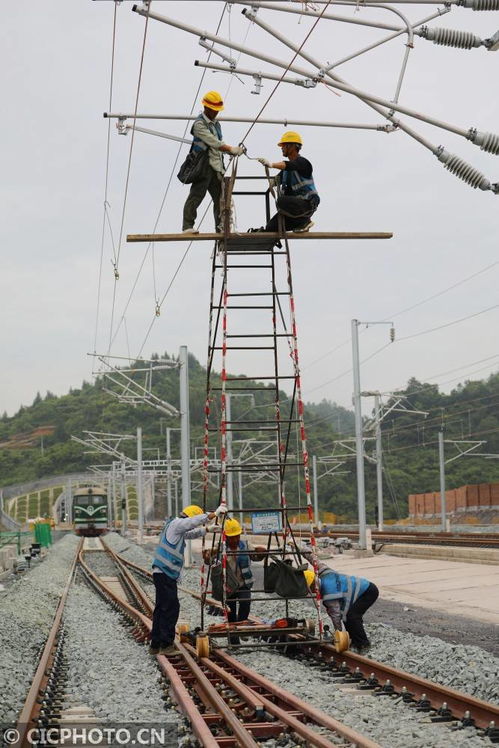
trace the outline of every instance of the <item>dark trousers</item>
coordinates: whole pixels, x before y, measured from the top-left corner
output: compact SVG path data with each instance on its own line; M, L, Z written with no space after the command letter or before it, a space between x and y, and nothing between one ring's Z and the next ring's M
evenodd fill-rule
M220 225L220 203L222 182L220 173L216 172L209 164L206 164L205 170L200 179L192 184L183 211L183 230L194 227L197 215L197 210L208 191L213 201L213 210L216 230Z
M251 602L251 589L246 587L241 587L236 592L232 593L231 598L226 601L229 609L228 620L231 623L246 620L250 614Z
M180 608L177 589L177 581L167 576L164 572L159 573L153 573L153 579L156 591L156 602L153 617L151 640L151 645L169 645L173 643L175 636L175 629L179 614Z
M278 232L278 217L280 213L283 217L285 230L291 230L304 226L315 211L318 205L315 201L293 196L283 195L277 199L276 204L278 211L270 220L264 231L273 232Z
M348 612L346 617L345 626L350 636L353 646L360 647L369 646L370 643L366 634L363 623L363 616L368 609L374 604L379 595L379 590L375 584L370 583L366 591L353 603Z

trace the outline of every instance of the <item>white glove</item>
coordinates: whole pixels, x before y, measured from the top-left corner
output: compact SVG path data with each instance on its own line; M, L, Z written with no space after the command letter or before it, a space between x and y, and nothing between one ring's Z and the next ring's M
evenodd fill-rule
M246 149L242 146L232 146L234 147L230 147L230 151L231 155L235 156L239 156L243 154L243 152L244 154Z
M256 160L260 163L265 167L270 168L271 166L271 162L267 159L263 157L261 157Z
M207 532L210 532L214 533L221 532L221 526L215 524L211 524L206 527Z
M228 513L227 512L227 506L224 504L222 504L218 506L214 513L215 513L215 516L218 517L222 514Z

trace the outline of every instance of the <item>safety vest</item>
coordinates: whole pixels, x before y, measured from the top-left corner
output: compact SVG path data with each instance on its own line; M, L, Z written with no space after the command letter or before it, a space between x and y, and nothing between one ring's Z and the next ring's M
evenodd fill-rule
M208 150L209 146L202 140L194 135L194 125L196 121L202 121L207 125L210 132L214 135L222 142L222 131L220 123L216 121L212 121L206 122L206 118L200 113L196 118L191 129L191 134L193 137L193 141L190 149L195 152Z
M347 615L348 611L353 603L366 591L370 583L367 579L339 573L331 569L325 569L319 575L321 595L323 602L334 600L339 600L343 618Z
M184 558L185 540L183 535L176 544L169 542L166 537L167 530L173 520L171 519L166 522L162 531L152 564L153 568L158 568L168 576L176 580L179 578L184 562Z
M313 178L308 179L303 177L295 170L291 170L285 169L279 173L278 177L281 194L286 194L290 191L293 196L300 197L306 199L311 199L318 204L320 200Z
M251 562L249 554L246 552L244 553L239 553L236 559L237 565L241 572L245 585L250 588L252 587L254 582L252 573L251 568ZM248 546L246 541L239 541L238 547L240 551L248 551Z

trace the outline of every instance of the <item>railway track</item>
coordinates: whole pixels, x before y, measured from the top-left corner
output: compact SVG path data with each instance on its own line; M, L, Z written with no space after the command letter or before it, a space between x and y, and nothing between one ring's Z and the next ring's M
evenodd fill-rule
M158 667L167 680L170 693L182 712L187 716L192 730L204 748L227 747L257 748L261 740L286 734L297 736L290 742L321 748L356 745L360 748L381 748L377 743L302 701L239 663L224 653L204 654L187 641L176 641L177 654L167 657L160 655L156 656ZM45 648L18 722L19 739L16 746L29 746L28 733L33 728L58 730L61 725L61 702L65 680L62 660L64 607L76 568L80 570L89 584L122 615L137 642L144 642L150 637L152 603L130 571L110 549L105 549L114 567L105 568L103 578L94 570L80 543L64 593L61 598Z
M293 646L286 647L282 642L277 642L280 650L285 652L288 656L329 673L336 683L342 683L364 691L369 690L376 696L382 698L400 698L411 708L420 713L425 714L434 722L457 722L464 726L473 725L494 743L499 743L499 707L466 694L349 651L338 653L331 644L310 641L298 635L293 634L288 637ZM152 575L149 571L123 558L121 562L135 573L150 581ZM223 660L231 657L217 648L215 656ZM184 588L183 591L199 599L198 593ZM220 606L216 601L210 599L209 604ZM257 641L247 647L258 646Z
M449 533L433 532L429 533L417 532L407 532L395 533L387 531L372 530L372 538L377 544L394 543L404 543L460 547L499 548L499 533ZM324 537L334 539L346 537L354 541L358 539L358 531L328 531L316 533L315 538ZM305 530L300 533L302 538L310 537L310 533Z

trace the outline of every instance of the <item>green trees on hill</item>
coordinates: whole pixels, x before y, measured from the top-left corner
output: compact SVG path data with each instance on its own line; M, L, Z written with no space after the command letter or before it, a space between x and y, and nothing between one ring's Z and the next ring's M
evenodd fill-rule
M104 391L102 379L98 379L94 384L85 383L60 398L48 392L44 398L38 392L31 406L22 408L11 419L4 414L0 420L0 487L48 476L83 471L89 464L112 461L108 456L83 454L85 449L70 439L71 435L81 436L84 430L133 434L138 425L142 426L144 437L144 459L165 455L165 426L178 428L178 419L163 416L148 406L133 407L115 399ZM387 516L406 516L407 494L438 490L439 481L437 435L443 425L446 439L487 440L480 452L499 453L499 373L486 379L458 385L449 395L439 393L437 386L410 379L404 394L408 396L411 409L429 411L427 418L393 411L383 422L383 441ZM354 424L353 413L324 399L321 403L308 404L305 411L309 454L322 456L331 455L334 439L353 437ZM355 460L349 459L341 469L349 472L345 475L321 477L318 484L321 508L343 515L356 516ZM499 480L499 460L465 457L447 465L447 484L449 488L464 484ZM190 355L190 400L192 449L202 446L207 371ZM163 370L153 374L153 391L159 397L179 407L178 370ZM14 437L46 425L55 427L52 435L43 437L43 454L40 443L28 449L4 448ZM366 462L366 487L368 519L373 522L376 499L375 466ZM254 505L264 503L270 495L275 502L275 489L271 484L255 485L245 491L245 498ZM272 392L263 390L254 393L258 413L273 417ZM233 420L240 419L252 409L248 398L232 398ZM287 477L291 494L297 494L296 476L291 468ZM290 434L289 449L295 451L300 448L295 431ZM135 443L123 442L124 451L134 457ZM283 417L289 412L289 402L283 392ZM179 454L175 431L173 438L173 456ZM366 452L373 452L375 441L366 441ZM446 445L448 458L455 452L450 445ZM247 435L234 432L235 441ZM213 433L211 444L217 445L217 436ZM326 467L319 463L319 475Z

